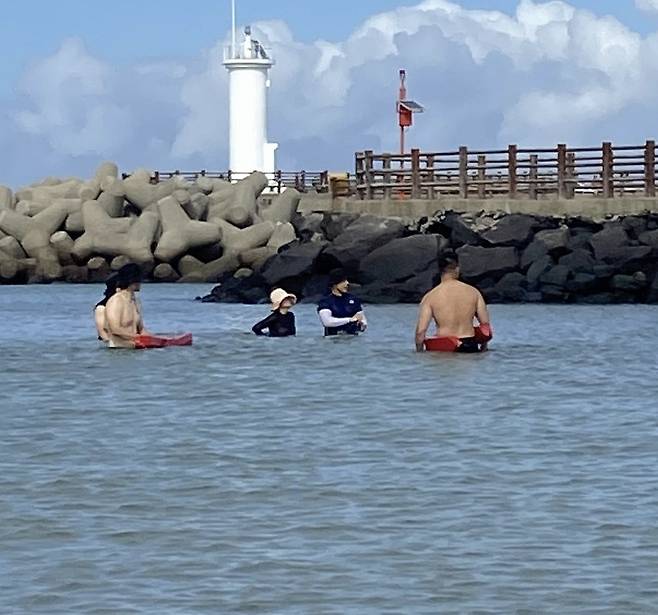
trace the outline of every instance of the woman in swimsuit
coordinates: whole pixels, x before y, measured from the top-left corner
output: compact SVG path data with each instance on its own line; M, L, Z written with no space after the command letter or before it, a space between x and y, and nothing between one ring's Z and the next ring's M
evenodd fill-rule
M283 337L296 335L295 318L294 314L290 311L297 301L296 296L287 292L281 288L277 288L271 292L270 297L272 313L252 327L252 331L257 335L261 336L266 335L265 330L267 330L269 337Z

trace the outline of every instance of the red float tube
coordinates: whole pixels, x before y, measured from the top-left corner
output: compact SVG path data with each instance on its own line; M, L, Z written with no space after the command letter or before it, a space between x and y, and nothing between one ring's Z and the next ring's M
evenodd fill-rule
M134 341L136 349L143 349L160 348L174 346L190 346L193 342L193 337L191 333L185 333L183 334L163 335L141 334L136 336Z

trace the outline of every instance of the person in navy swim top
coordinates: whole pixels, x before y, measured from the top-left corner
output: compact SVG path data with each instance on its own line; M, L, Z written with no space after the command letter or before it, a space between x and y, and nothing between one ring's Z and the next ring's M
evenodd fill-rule
M324 327L324 336L330 336L342 334L355 335L365 331L367 327L367 321L360 300L348 292L349 282L345 273L340 270L335 270L330 273L330 293L319 302L317 310L320 319Z

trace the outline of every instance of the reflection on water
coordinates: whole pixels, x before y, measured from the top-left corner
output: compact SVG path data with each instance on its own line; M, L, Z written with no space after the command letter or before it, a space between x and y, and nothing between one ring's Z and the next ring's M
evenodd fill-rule
M207 289L184 286L148 286L143 293L147 324L154 330L192 330L196 337L194 347L140 352L106 351L95 343L90 309L100 293L98 286L0 287L2 394L0 422L0 613L584 613L645 613L658 611L658 478L658 441L655 308L636 306L595 307L493 306L497 338L486 356L413 354L414 307L368 307L370 331L360 339L324 339L312 306L297 306L299 338L266 340L245 333L268 310L265 306L206 305L187 300Z

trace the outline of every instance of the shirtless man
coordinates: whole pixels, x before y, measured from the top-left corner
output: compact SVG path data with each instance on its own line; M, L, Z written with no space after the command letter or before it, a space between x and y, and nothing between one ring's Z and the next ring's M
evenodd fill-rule
M459 337L460 344L456 351L464 353L474 353L486 350L487 343L479 341L475 336L473 321L475 317L481 326L489 325L489 314L484 300L480 292L475 288L458 280L460 273L458 259L454 252L446 252L438 259L441 272L441 283L425 295L421 302L415 337L416 350L421 353L424 349L424 344L426 333L432 319L436 322L440 337Z
M145 332L143 322L141 305L134 294L140 291L142 275L139 266L131 263L121 268L117 274L117 291L107 302L105 311L106 325L110 348L135 348L134 337Z

